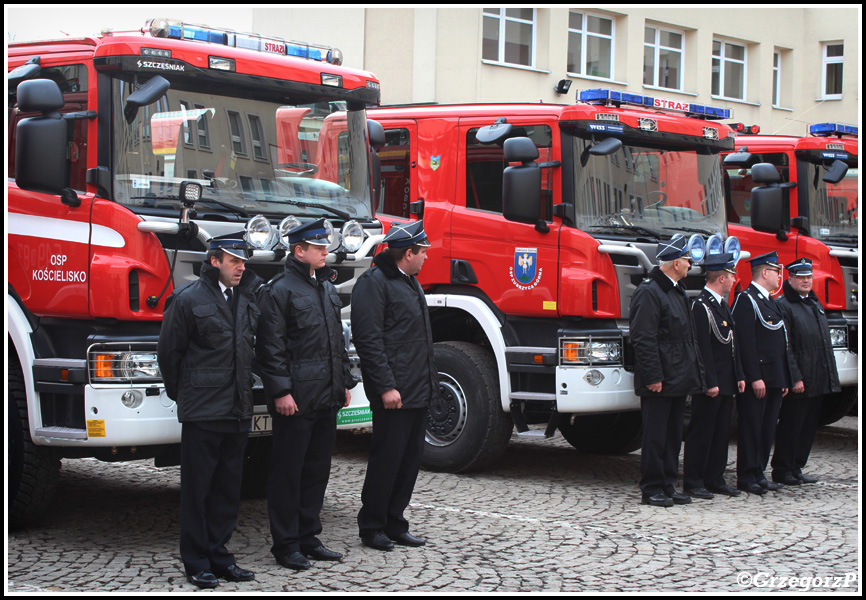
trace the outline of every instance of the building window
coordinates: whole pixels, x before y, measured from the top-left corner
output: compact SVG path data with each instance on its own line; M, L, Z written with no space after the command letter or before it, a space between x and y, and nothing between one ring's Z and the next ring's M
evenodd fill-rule
M844 46L842 43L828 43L823 45L823 66L822 83L823 99L842 99L843 70Z
M774 52L773 57L773 79L772 102L773 106L781 106L781 54L778 52Z
M536 10L532 8L484 8L483 13L483 30L482 59L501 63L535 67L535 40Z
M210 149L211 145L210 143L209 126L209 121L203 113L203 116L197 120L198 145L200 149ZM194 104L195 109L200 111L205 112L205 106L197 104Z
M608 18L571 10L569 16L567 71L572 74L609 79L613 79L614 49L614 21Z
M232 148L235 154L245 156L247 155L245 138L242 123L241 116L238 112L232 111L227 111L228 121L229 121L232 144Z
M267 160L266 144L265 141L264 130L261 118L256 115L247 115L249 123L254 157L257 160Z
M713 46L712 69L712 95L733 99L745 100L746 96L745 84L746 78L746 47L739 45L714 39Z
M681 91L683 84L682 80L684 53L684 33L653 27L645 27L644 58L644 76L643 80L645 85Z

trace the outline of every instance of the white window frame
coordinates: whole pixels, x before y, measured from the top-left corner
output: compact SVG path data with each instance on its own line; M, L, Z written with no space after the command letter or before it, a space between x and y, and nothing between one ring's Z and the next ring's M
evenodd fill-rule
M499 8L499 15L486 12L487 9L482 9L482 25L484 19L494 19L498 20L499 29L497 57L495 60L491 59L484 59L482 54L482 60L497 64L532 69L536 69L537 50L536 46L537 34L538 14L536 8L532 8L532 20L529 21L515 17L506 16L506 8ZM507 22L512 22L531 25L530 60L530 64L526 65L519 63L505 62L506 26Z
M822 63L821 86L821 92L820 97L824 100L842 100L842 94L830 94L826 93L827 85L827 74L829 65L839 64L843 64L843 79L844 77L844 42L839 41L833 42L824 42L822 45ZM838 46L842 46L842 56L829 57L827 54L830 46Z
M772 106L777 107L781 106L782 62L782 56L780 51L774 51L773 56L773 65L772 69L773 75L773 89Z
M573 9L569 11L569 16L573 12L582 14L581 29L573 29L570 25L570 17L568 23L568 33L578 33L581 37L581 58L579 66L579 72L567 72L571 76L585 77L610 81L614 81L615 76L614 69L616 63L615 58L616 20L611 16L604 14L595 13L577 9ZM609 77L586 74L587 48L588 36L610 40L610 54ZM608 35L587 31L587 21L588 17L593 17L610 21L611 25L611 34Z
M652 83L643 82L645 86L649 86L661 89L666 89L680 92L684 91L685 38L686 36L684 31L652 24L645 24L645 31L648 27L655 30L654 41L651 45L645 41L643 46L653 48L653 63L652 67L653 77ZM679 67L679 87L675 88L670 88L662 86L658 79L658 68L661 50L665 50L678 52L680 56ZM660 39L662 31L682 36L681 37L682 47L678 48L662 46Z
M713 43L720 42L720 55L712 54L712 63L719 62L719 87L718 94L713 93L712 95L717 98L737 101L746 101L748 94L747 86L748 78L748 46L744 44L736 43L732 41L720 38L714 38ZM742 90L742 97L740 98L726 95L725 84L725 68L727 63L741 64L743 67ZM743 60L728 57L724 54L727 46L729 45L743 48Z

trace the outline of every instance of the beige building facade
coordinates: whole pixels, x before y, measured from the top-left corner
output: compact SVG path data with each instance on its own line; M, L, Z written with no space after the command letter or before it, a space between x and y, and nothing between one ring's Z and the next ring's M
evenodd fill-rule
M381 79L382 104L519 102L574 103L578 90L604 88L663 98L673 102L706 104L734 109L734 121L760 125L762 134L806 135L809 123L833 121L859 125L860 5L845 6L757 8L643 7L457 8L451 7L385 8L341 7L253 8L253 29L259 33L337 46L344 52L344 65L371 70Z

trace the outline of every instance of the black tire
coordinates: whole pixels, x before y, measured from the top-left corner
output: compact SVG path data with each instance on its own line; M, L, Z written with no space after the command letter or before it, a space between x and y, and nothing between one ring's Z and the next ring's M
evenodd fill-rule
M847 415L856 404L858 388L857 386L843 387L841 392L832 394L828 394L822 397L819 420L819 425L828 425L834 423Z
M582 453L612 455L628 454L640 448L642 436L642 426L641 415L639 411L594 415L577 416L573 423L569 415L564 415L559 428L564 438L576 449Z
M434 344L434 356L439 371L440 397L430 406L422 466L428 470L457 473L483 469L498 459L504 451L510 438L513 425L511 418L501 409L497 370L494 358L490 352L478 346L465 342L442 342Z
M37 521L46 511L53 499L58 484L60 467L60 455L55 449L34 444L30 437L25 386L21 367L15 352L11 352L7 358L8 372L8 461L7 465L8 483L8 510L9 528L13 530L25 527Z

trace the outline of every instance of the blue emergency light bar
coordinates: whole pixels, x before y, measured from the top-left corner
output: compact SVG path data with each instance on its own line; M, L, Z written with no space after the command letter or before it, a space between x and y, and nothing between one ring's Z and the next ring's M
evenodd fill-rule
M818 124L814 124L809 127L809 131L810 135L819 136L846 135L850 135L858 137L859 128L856 126L847 125L838 123L820 123Z
M577 99L582 102L603 105L620 104L633 105L648 108L681 112L691 116L697 116L708 120L727 119L734 118L732 109L676 101L650 96L646 96L613 90L603 89L590 89L579 91Z
M338 49L298 42L292 42L276 37L266 37L255 34L243 34L228 30L199 25L194 25L163 19L152 19L147 26L153 37L196 41L252 50L266 53L270 53L326 62L337 65L342 64L342 53Z

